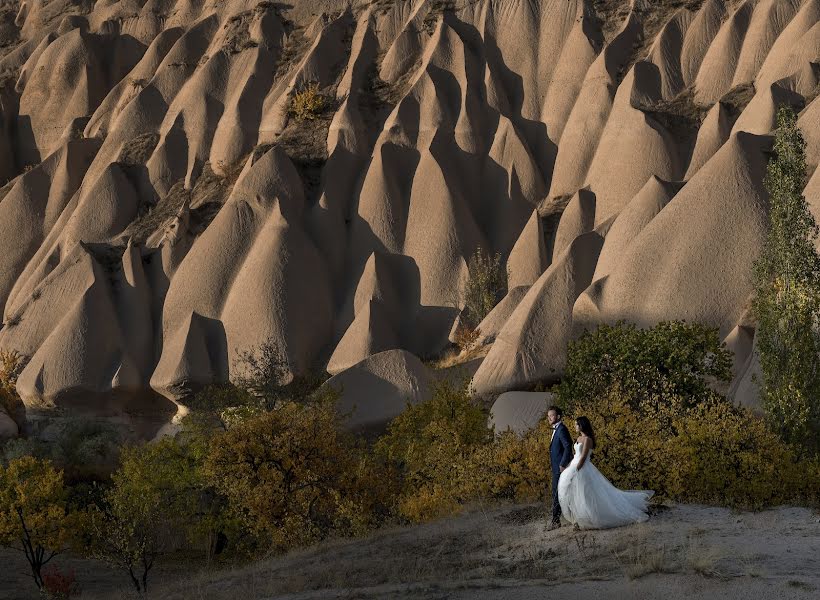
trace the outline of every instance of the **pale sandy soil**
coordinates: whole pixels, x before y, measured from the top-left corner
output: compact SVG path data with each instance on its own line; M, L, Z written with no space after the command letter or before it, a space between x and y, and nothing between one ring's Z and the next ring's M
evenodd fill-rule
M679 599L688 598L820 599L820 514L810 509L786 507L755 513L693 505L677 505L658 508L649 523L607 531L575 531L570 527L545 533L543 507L536 505L483 508L477 507L464 515L421 526L383 530L365 539L332 541L286 556L263 560L250 566L231 570L185 573L179 566L158 574L152 598L175 600L202 600L287 598L297 600L361 598L523 600L533 598ZM72 561L85 585L85 599L129 597L121 578L90 562ZM0 598L34 598L25 590L12 587L32 585L13 574L11 587L4 583ZM6 565L7 553L0 556Z

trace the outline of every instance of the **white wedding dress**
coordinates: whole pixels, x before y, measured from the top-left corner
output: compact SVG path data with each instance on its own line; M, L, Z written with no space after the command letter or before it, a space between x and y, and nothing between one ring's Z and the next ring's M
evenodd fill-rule
M591 451L580 471L577 467L581 454L582 443L577 441L574 445L574 458L568 467L561 473L558 484L558 496L563 516L580 527L586 529L600 529L616 527L646 521L648 517L647 510L648 501L654 493L653 491L624 491L615 487L591 462Z

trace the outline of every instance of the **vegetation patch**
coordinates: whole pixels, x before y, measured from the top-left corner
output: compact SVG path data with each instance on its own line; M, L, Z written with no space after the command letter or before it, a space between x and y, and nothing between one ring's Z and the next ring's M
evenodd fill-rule
M223 50L230 55L240 53L245 50L250 48L257 47L258 43L251 38L250 33L250 27L254 12L252 9L232 16L224 26L226 30Z
M151 235L165 227L178 215L187 202L191 211L190 227L193 234L199 234L210 224L226 201L246 161L242 159L228 166L224 175L214 173L209 162L204 165L203 170L192 189L186 189L183 181L176 182L164 197L155 203L144 205L141 215L130 224L120 236L123 239L131 238L134 243L143 244Z
M150 132L138 136L125 144L122 149L118 158L118 162L128 166L133 166L144 165L149 159L155 150L160 138L159 134L154 132Z
M276 144L284 149L299 173L303 184L306 198L311 205L316 202L320 193L322 173L328 158L327 145L327 137L334 112L338 105L332 98L335 85L323 92L319 91L318 84L312 83L294 96L294 102L300 93L308 95L301 99L296 108L292 100L289 111L294 118L290 120L285 128L276 140Z
M718 101L725 106L728 110L732 123L738 118L757 92L752 81L747 83L738 85L730 90Z
M320 117L330 104L328 98L320 92L319 84L316 82L311 82L306 84L294 93L290 100L288 111L291 116L300 121L313 121Z
M429 11L425 16L423 22L423 28L429 35L433 35L439 19L445 12L456 10L456 4L455 0L432 0L429 4Z
M507 275L499 253L491 255L479 247L475 251L468 263L469 277L464 290L462 302L464 307L461 314L461 322L466 329L462 335L467 342L475 336L474 332L481 322L507 293Z

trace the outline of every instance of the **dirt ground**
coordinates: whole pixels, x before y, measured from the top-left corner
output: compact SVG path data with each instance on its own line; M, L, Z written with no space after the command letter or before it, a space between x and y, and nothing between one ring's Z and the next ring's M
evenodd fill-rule
M569 525L552 532L545 532L545 511L539 504L485 508L475 507L463 515L421 526L387 529L364 539L327 541L319 546L234 569L191 572L179 564L156 571L151 597L173 600L201 600L286 598L293 600L377 598L514 600L595 597L611 599L745 598L820 599L820 514L809 509L786 507L754 513L694 505L657 506L649 523L603 531L575 531ZM91 560L64 559L58 564L74 568L84 588L83 599L126 598L131 595L124 577ZM0 555L3 576L0 598L20 600L37 597L31 582L22 575L23 559L4 550Z

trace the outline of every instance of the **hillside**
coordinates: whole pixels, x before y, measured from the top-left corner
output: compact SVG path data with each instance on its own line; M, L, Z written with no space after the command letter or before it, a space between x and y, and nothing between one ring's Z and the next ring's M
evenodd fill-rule
M673 318L716 326L736 355L732 394L740 404L755 406L751 268L765 236L767 199L762 183L777 106L788 104L798 109L812 172L820 159L820 103L817 97L820 53L820 0L673 1L511 0L295 0L290 3L250 0L0 0L0 184L0 263L1 347L28 360L16 384L29 418L0 414L4 436L35 425L41 416L80 415L107 420L148 438L185 408L187 394L208 382L228 380L242 356L269 343L286 356L287 378L314 371L338 374L381 352L400 349L429 360L450 348L472 256L478 248L501 256L508 273L508 295L481 327L486 354L472 381L483 395L555 381L561 374L568 340L584 328L625 318L642 326ZM381 361L380 372L401 371L411 358L394 353ZM805 186L809 202L820 215L820 175ZM412 369L398 379L425 379Z

